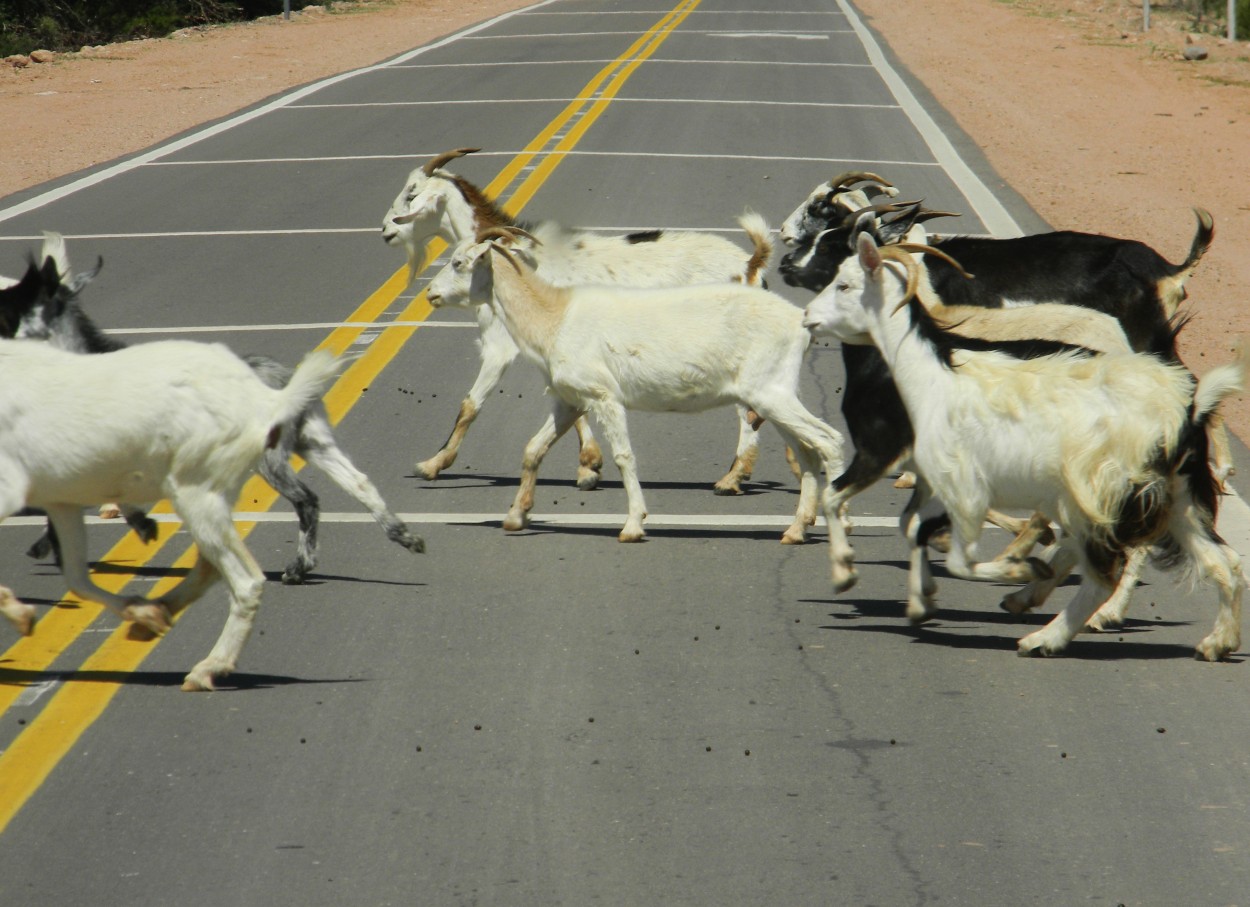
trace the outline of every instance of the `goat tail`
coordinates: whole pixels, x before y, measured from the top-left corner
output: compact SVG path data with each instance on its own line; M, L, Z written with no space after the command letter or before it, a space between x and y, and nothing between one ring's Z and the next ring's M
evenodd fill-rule
M766 220L754 211L747 209L737 221L752 242L753 250L743 277L743 283L749 286L762 286L764 282L764 275L773 251L771 232Z
M1193 210L1198 222L1198 226L1192 242L1188 256L1177 268L1179 278L1183 281L1198 263L1208 250L1213 241L1215 232L1213 216L1206 209L1196 206Z
M1245 336L1238 338L1233 348L1234 358L1232 362L1216 367L1200 378L1194 393L1193 408L1193 417L1195 421L1205 421L1225 398L1243 391L1246 385L1247 373L1250 369L1250 344Z
M278 391L277 409L272 420L274 426L279 426L295 419L303 413L306 408L319 398L327 384L336 377L341 364L341 358L327 350L314 350L306 355L296 368L287 384Z

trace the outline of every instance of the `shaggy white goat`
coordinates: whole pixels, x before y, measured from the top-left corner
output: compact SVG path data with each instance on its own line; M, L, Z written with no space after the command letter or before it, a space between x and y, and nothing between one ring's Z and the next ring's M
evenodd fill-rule
M213 651L184 678L185 690L212 690L214 678L230 674L250 633L265 577L233 528L231 506L266 449L277 443L280 428L317 397L338 366L331 353L310 353L281 391L267 387L247 364L223 346L183 341L154 342L96 356L80 356L34 341L0 340L0 425L0 519L28 506L45 509L60 539L65 577L70 590L160 634L170 627L170 618L197 599L220 575L229 587L230 613ZM199 559L186 579L160 601L118 596L94 584L88 573L82 507L110 501L151 502L168 498L198 547ZM35 611L4 588L0 593L0 611L23 633L31 633Z
M934 324L914 294L924 266L903 247L879 247L866 231L856 237L856 253L843 264L834 282L807 307L804 322L810 329L856 338L868 333L889 364L916 431L913 461L952 519L953 538L947 567L956 577L1012 583L1046 578L1052 572L1038 561L979 562L976 547L988 506L1026 509L1052 515L1063 529L1063 551L1083 567L1082 588L1056 619L1018 642L1021 654L1061 652L1092 616L1130 546L1154 545L1164 566L1180 562L1219 587L1219 609L1213 631L1197 645L1197 654L1214 662L1240 646L1240 604L1244 582L1238 555L1215 533L1216 484L1205 455L1205 422L1221 400L1243 388L1247 363L1244 349L1234 364L1217 367L1197 382L1185 368L1142 354L1083 355L1071 352L1021 361L996 352L961 349Z
M522 351L544 373L552 393L552 413L525 449L520 487L503 527L514 531L527 525L538 468L549 447L583 414L593 413L602 425L623 478L628 501L628 517L619 537L622 542L641 541L646 507L637 477L626 422L626 411L696 412L733 403L750 408L776 427L794 452L801 468L800 499L796 516L781 541L800 544L816 514L818 465L830 481L842 468L842 439L839 433L811 414L797 398L798 376L811 340L801 323L802 312L781 297L759 288L730 284L654 289L595 286L555 287L518 259L527 241L499 229L458 247L448 265L435 276L426 293L431 305L491 305ZM820 498L832 536L841 529L824 493Z
M739 222L753 244L749 253L727 239L709 233L653 230L618 237L568 229L549 220L535 225L521 224L544 244L537 266L540 276L555 285L602 284L645 287L685 286L701 283L738 282L760 285L771 253L767 224L757 215L748 213ZM423 264L428 244L437 237L455 247L487 228L517 226L517 222L467 180L443 168L449 161L478 150L468 148L447 152L414 169L383 219L383 240L406 249L412 277ZM518 352L517 346L496 319L491 306L483 305L476 310L480 336L481 369L461 406L451 434L437 454L414 465L415 474L431 480L453 463L467 431ZM757 431L746 411L739 410L739 439L733 466L713 487L718 494L739 494L741 482L750 477L758 452ZM579 439L578 486L586 490L598 484L603 456L587 421L579 418L575 424Z

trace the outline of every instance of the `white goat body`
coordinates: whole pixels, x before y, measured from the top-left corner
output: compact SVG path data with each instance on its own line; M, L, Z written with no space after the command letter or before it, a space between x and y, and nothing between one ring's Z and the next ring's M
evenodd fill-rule
M220 638L209 655L187 675L183 689L213 689L213 679L233 671L257 610L264 576L233 528L231 509L242 485L281 428L314 400L338 366L331 353L310 353L281 391L266 386L247 365L224 346L183 341L154 342L100 355L82 356L32 341L0 340L0 426L0 516L9 516L27 505L45 509L60 538L66 583L75 594L100 603L158 633L169 627L169 618L197 599L220 574L230 587L230 613ZM97 586L87 573L82 507L112 501L143 503L169 498L197 545L200 559L187 578L159 602L118 596ZM0 609L23 633L31 632L35 611L5 591Z
M645 287L683 286L704 283L739 282L760 285L771 253L768 225L757 215L748 213L739 221L752 243L751 252L718 235L692 231L649 231L627 235L611 235L570 229L549 221L525 227L543 243L535 264L541 277L555 285L604 284ZM386 243L403 247L408 254L410 273L414 278L424 261L428 244L437 237L454 246L491 227L516 226L516 222L471 182L444 169L444 163L478 149L461 149L438 156L412 172L382 221ZM518 352L508 333L495 323L494 311L487 304L478 309L482 363L477 378L462 402L453 429L440 451L413 466L417 475L430 480L454 463L465 434ZM733 466L714 486L718 494L739 494L741 481L749 477L758 453L758 439L745 411L739 411L739 443ZM597 485L603 457L588 423L581 418L575 423L580 441L578 485L586 490Z
M1068 353L1021 361L995 352L948 351L950 365L942 361L940 333L926 332L911 293L913 282L904 283L868 233L857 236L857 253L843 264L834 283L806 308L805 323L810 329L853 337L868 333L887 359L916 431L913 460L951 517L954 537L946 567L955 575L970 579L1016 582L1045 578L1035 562L978 563L975 547L988 507L1024 508L1048 514L1062 526L1067 554L1084 566L1081 591L1050 624L1020 641L1020 653L1061 651L1098 606L1108 558L1128 546L1163 542L1203 578L1213 579L1221 592L1216 626L1196 649L1207 660L1223 659L1240 644L1240 600L1244 584L1238 556L1214 532L1214 494L1204 504L1201 489L1214 487L1209 465L1190 453L1191 437L1222 399L1243 387L1247 363L1244 350L1236 363L1215 368L1196 385L1188 370L1149 355L1112 353L1097 358ZM914 260L907 269L924 267Z
M626 409L691 413L733 403L750 408L776 426L795 452L802 474L799 508L782 541L800 543L817 510L817 459L830 478L842 467L842 436L807 411L797 399L799 372L811 340L801 325L802 311L764 289L728 284L658 289L593 286L557 287L545 281L513 253L492 242L463 243L431 283L426 294L432 305L490 303L523 353L541 369L553 395L552 415L526 447L520 488L504 527L517 530L527 524L538 467L550 445L587 411L596 415L608 437L628 495L629 511L621 541L641 540L646 509L636 476L626 424Z

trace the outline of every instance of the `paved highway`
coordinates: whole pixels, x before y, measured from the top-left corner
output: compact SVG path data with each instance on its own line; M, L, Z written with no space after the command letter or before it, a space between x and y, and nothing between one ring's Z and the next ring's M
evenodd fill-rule
M1006 236L1045 227L991 171L844 0L551 0L479 25L387 62L294 91L135 156L0 200L0 273L15 274L45 228L65 232L76 265L106 264L82 298L96 320L130 342L187 336L290 360L321 344L356 357L327 397L342 445L429 544L417 557L390 543L354 501L309 470L324 507L321 563L306 587L278 582L296 535L289 507L256 481L240 500L240 527L268 576L259 622L236 674L211 696L180 693L181 676L208 651L224 620L224 592L215 589L158 642L135 642L99 607L68 598L54 565L23 558L38 521L11 519L0 530L3 579L41 611L31 639L0 627L0 903L18 905L628 905L1245 905L1250 887L1250 733L1242 713L1250 685L1244 654L1217 666L1190 657L1214 617L1214 595L1151 574L1122 633L1081 637L1063 659L1017 659L1013 643L1054 612L1016 619L996 607L1004 588L940 578L940 615L917 629L903 618L904 551L893 525L907 494L883 482L854 502L861 583L847 595L831 594L822 527L800 548L777 544L797 493L772 432L747 495L723 499L709 489L731 461L736 428L728 411L693 417L635 414L630 423L651 514L645 544L618 544L625 495L611 464L599 491L576 490L574 444L562 440L544 466L531 530L507 535L498 525L514 491L522 447L546 414L536 372L518 362L469 435L457 464L435 482L415 479L411 464L438 449L478 368L469 313L430 310L420 293L432 270L407 287L400 254L380 241L380 220L411 168L450 147L481 146L453 168L532 218L555 218L590 229L698 228L740 238L734 219L749 205L776 226L814 185L845 169L873 169L933 207L964 212L958 230ZM157 594L186 572L189 540L172 520L151 547L98 520L88 530L99 581ZM802 393L810 408L839 425L840 355L824 344L811 354ZM1247 507L1232 499L1223 527L1244 554L1250 552ZM807 299L774 276L771 285L799 305Z

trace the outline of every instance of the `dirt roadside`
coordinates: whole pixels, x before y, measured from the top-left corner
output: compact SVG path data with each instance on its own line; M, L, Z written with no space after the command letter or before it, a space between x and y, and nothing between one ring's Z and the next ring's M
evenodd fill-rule
M1183 356L1197 372L1226 358L1234 336L1250 332L1250 47L1203 35L1198 42L1210 52L1207 61L1184 62L1185 34L1174 14L1157 9L1149 34L1140 33L1140 3L1126 0L966 0L938 3L915 0L854 0L856 7L983 150L993 167L1053 226L1143 239L1173 261L1184 257L1193 229L1192 206L1201 205L1214 214L1218 238L1190 284L1194 318L1182 337ZM485 18L528 5L527 0L366 0L305 9L286 21L275 17L248 24L192 30L175 37L109 45L21 69L0 69L0 197L129 153L298 85L382 60ZM1228 408L1229 422L1241 439L1250 439L1250 405L1244 397Z

